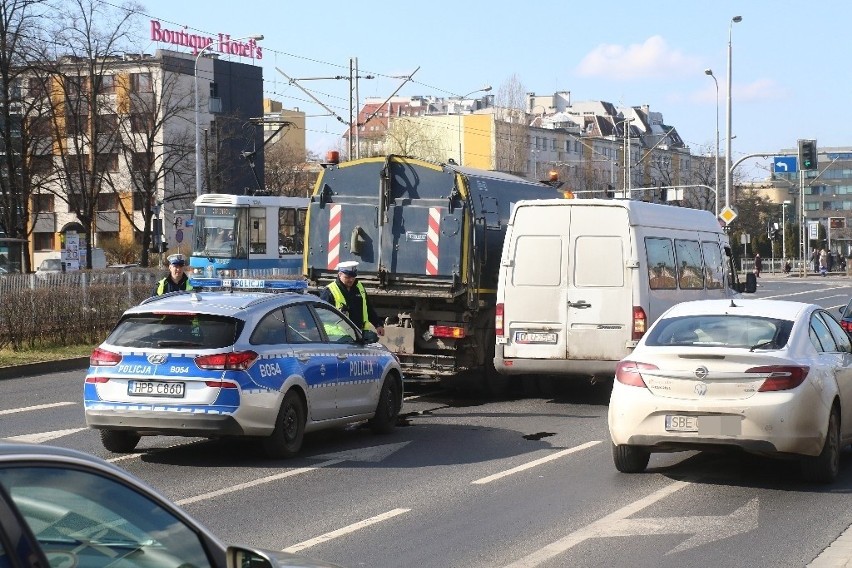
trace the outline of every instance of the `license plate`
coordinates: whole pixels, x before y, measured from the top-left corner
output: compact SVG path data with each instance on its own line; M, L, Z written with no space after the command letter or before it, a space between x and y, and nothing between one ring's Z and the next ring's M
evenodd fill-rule
M128 395L135 396L147 396L160 397L183 398L185 393L185 382L142 381L130 381L128 385Z
M515 342L521 344L557 344L557 333L549 332L523 332L519 331L515 333Z
M692 416L666 415L665 418L665 427L666 431L683 432L698 432L698 417Z

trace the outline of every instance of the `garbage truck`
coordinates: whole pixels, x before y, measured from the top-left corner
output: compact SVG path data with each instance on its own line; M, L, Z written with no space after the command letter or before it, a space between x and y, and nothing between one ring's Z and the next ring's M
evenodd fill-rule
M358 261L358 279L365 286L371 304L384 322L383 343L397 355L408 381L441 382L464 378L494 395L504 389L508 379L494 370L496 288L502 246L511 209L517 200L562 198L557 186L505 173L465 167L451 163L434 163L414 158L392 155L324 164L310 200L305 227L304 272L311 291L318 292L336 278L339 262Z

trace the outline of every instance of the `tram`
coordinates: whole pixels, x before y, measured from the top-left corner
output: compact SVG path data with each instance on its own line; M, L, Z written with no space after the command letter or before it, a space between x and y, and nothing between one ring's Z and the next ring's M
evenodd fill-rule
M218 194L204 194L197 198L194 205L193 246L189 264L192 274L208 276L218 275L223 277L247 275L257 276L278 274L287 275L298 275L302 270L304 227L309 198L274 196L257 196Z

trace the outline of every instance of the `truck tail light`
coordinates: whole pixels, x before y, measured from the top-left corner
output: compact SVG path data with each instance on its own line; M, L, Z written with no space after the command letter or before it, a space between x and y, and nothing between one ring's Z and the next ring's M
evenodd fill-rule
M801 384L805 379L809 371L809 367L792 365L788 366L774 365L749 368L746 372L749 373L766 374L768 375L763 383L758 390L758 392L766 392L787 390L795 388Z
M439 325L433 325L429 327L430 334L434 337L449 338L459 339L465 337L466 333L464 327Z
M636 362L635 361L623 360L618 363L616 368L615 379L624 385L648 388L641 375L641 370L656 370L659 368L653 364Z
M92 353L90 357L90 366L116 366L122 359L122 355L100 348L96 348Z
M633 323L632 328L632 339L636 341L640 340L647 330L647 316L644 310L641 306L633 306L633 310L632 319Z
M499 302L496 306L495 315L495 329L497 337L504 337L504 304Z
M255 352L250 350L248 351L222 353L199 356L195 358L195 363L200 369L207 370L247 370L254 362L259 355Z

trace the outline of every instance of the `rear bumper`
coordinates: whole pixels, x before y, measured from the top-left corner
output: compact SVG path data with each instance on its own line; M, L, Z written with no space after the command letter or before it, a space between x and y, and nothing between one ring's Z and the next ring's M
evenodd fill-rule
M506 359L501 355L499 345L494 360L494 366L498 373L506 375L557 375L569 377L593 377L610 379L614 377L617 361L597 360L543 359Z
M131 430L143 435L161 435L191 437L206 437L239 436L245 435L244 430L231 415L172 412L127 411L87 409L85 412L86 422L89 427L97 429L122 430Z

